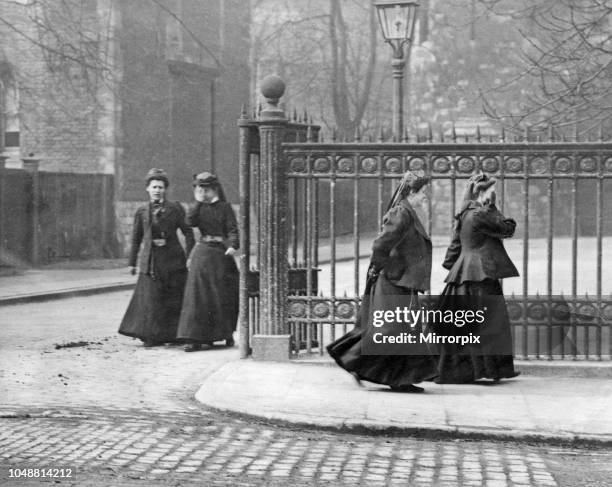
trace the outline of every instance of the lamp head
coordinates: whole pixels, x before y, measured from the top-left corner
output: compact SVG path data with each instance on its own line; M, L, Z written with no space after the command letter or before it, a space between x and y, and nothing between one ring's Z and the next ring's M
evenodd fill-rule
M395 41L403 43L412 41L413 36L417 11L419 6L418 2L411 0L379 0L373 3L377 10L379 20L383 36L387 42Z

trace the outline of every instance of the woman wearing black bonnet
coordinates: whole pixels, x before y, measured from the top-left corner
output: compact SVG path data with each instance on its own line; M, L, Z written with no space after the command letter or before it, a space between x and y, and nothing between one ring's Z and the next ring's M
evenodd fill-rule
M179 340L186 342L185 351L190 352L210 348L215 341L225 340L227 346L234 346L233 333L236 329L239 307L239 273L233 256L239 247L239 236L236 217L231 205L227 202L221 185L216 176L208 172L204 172L195 176L193 184L195 201L190 207L187 214L187 224L200 230L200 238L190 257L189 270L177 336Z

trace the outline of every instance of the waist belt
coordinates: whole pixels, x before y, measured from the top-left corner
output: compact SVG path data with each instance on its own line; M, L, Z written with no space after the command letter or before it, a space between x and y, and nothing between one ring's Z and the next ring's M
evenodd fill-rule
M204 243L212 242L216 242L220 243L224 242L224 238L220 236L216 236L204 235L200 237L200 242L206 242Z

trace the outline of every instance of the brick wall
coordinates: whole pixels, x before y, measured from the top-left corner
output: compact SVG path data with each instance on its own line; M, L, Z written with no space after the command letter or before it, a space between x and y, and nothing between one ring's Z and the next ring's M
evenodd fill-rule
M36 40L42 39L31 18L39 12L34 5L23 5L12 2L0 2L0 15L11 27L5 24L0 26L8 78L8 83L17 83L19 94L20 152L15 155L15 159L32 153L41 158L41 170L48 171L90 173L102 172L98 120L104 108L96 103L99 87L97 75L91 71L86 73L77 63L63 59L35 46L26 36ZM94 10L84 13L83 27L94 30L98 28L94 3ZM62 18L53 19L58 31L62 31ZM90 3L84 2L78 4L91 7ZM72 34L61 33L67 37Z

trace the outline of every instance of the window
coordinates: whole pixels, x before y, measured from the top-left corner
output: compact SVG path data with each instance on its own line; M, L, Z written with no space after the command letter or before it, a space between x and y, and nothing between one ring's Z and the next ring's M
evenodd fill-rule
M1 128L2 144L5 153L8 157L8 163L15 162L19 162L21 141L20 132L19 91L16 83L12 75L12 70L8 62L2 62L0 65L0 88Z
M18 90L15 85L5 86L4 93L4 104L5 136L5 147L19 147L20 124L19 113L19 101Z

